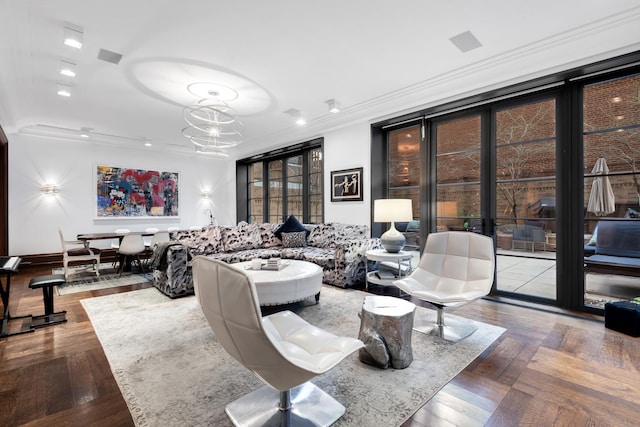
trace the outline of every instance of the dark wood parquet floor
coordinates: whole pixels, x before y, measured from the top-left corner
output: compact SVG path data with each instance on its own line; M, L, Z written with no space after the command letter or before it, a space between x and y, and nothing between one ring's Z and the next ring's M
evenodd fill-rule
M405 423L402 427L445 426L635 426L640 425L640 340L604 328L603 320L571 316L487 300L482 300L455 310L456 314L508 329L498 340L440 391ZM92 326L79 301L85 298L149 287L148 284L55 297L55 310L67 310L68 323L38 329L33 333L0 339L0 426L132 426L133 422ZM43 313L42 293L27 286L31 277L49 273L49 269L26 268L13 278L10 308L13 315ZM12 329L19 328L19 319L10 322Z

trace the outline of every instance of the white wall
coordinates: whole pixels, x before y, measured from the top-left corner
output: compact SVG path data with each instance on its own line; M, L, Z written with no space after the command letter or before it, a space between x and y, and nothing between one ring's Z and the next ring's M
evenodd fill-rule
M9 253L16 256L61 252L57 229L61 228L67 239L73 239L78 233L109 232L121 227L139 231L149 226L165 229L171 226L186 228L194 224L203 225L210 221L204 210L211 205L200 197L203 190L210 191L216 223L220 225L236 224L236 204L235 161L155 152L151 149L126 149L82 142L13 134L9 136ZM370 125L364 122L324 134L325 221L355 224L370 224ZM96 219L95 214L95 167L99 164L153 170L176 171L180 173L180 219ZM331 202L330 171L363 167L363 202ZM41 191L42 186L49 183L60 185L60 193L55 196L46 196ZM91 243L99 247L108 247L110 241Z
M8 136L9 140L9 255L24 255L60 252L61 248L57 229L61 227L66 239L72 239L80 233L113 231L117 228L140 230L150 227L165 229L171 226L188 227L195 224L202 225L209 223L208 214L203 211L212 205L217 224L235 224L235 162L199 157L154 152L152 147L146 150L132 149L87 143L13 134ZM96 219L95 214L95 167L100 164L152 170L179 171L180 219ZM46 196L41 191L42 185L52 183L59 185L60 193L55 196ZM209 190L213 196L211 202L201 199L202 190ZM106 241L96 246L107 247L110 242Z
M370 173L371 136L369 123L362 122L324 135L324 184L325 222L338 222L350 224L363 224L370 225ZM330 175L331 171L354 168L363 167L363 201L359 202L354 201L346 202L331 202L331 186Z

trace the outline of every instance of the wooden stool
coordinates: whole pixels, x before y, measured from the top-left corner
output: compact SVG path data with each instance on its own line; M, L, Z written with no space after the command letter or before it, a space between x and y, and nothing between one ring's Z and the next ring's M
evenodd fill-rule
M56 274L52 275L40 276L31 279L28 287L33 289L42 288L45 314L32 317L32 322L31 327L34 328L65 322L67 321L66 316L66 311L54 312L53 287L59 285L66 283L64 274Z

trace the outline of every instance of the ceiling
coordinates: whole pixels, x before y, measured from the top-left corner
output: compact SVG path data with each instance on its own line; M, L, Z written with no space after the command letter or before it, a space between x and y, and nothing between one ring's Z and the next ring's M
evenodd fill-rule
M640 49L640 6L637 0L540 0L535 3L509 0L403 0L395 3L379 0L270 1L174 0L0 0L0 124L11 140L11 134L39 135L61 141L78 139L80 128L91 128L92 136L86 143L125 145L142 149L145 141L154 144L145 149L195 153L193 145L181 135L183 107L198 100L186 89L191 83L208 82L235 90L238 98L228 102L238 113L244 125L244 143L230 151L237 157L317 137L355 122L374 122L407 112ZM62 44L65 23L83 27L84 45L80 51ZM469 30L482 45L463 53L449 39ZM76 63L77 76L72 79L59 75L60 60ZM123 55L118 65L98 59L100 48ZM67 99L57 95L56 82L70 82L73 95ZM285 110L300 109L308 123L300 128ZM328 113L327 99L337 99L343 108L339 114Z

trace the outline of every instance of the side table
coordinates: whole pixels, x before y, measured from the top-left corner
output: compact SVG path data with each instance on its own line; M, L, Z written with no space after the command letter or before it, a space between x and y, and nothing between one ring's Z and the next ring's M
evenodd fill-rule
M366 282L366 288L368 291L369 283L383 286L393 286L392 282L402 277L410 274L412 270L412 253L407 251L402 251L395 253L388 252L384 249L374 249L366 251L365 255L368 261L374 261L378 262L378 270L369 271L367 261Z
M415 310L416 306L412 303L396 297L375 295L365 297L361 313L361 323L358 337L366 346L359 350L359 357L362 362L386 369L390 366L395 369L403 369L409 366L413 359L411 341Z

